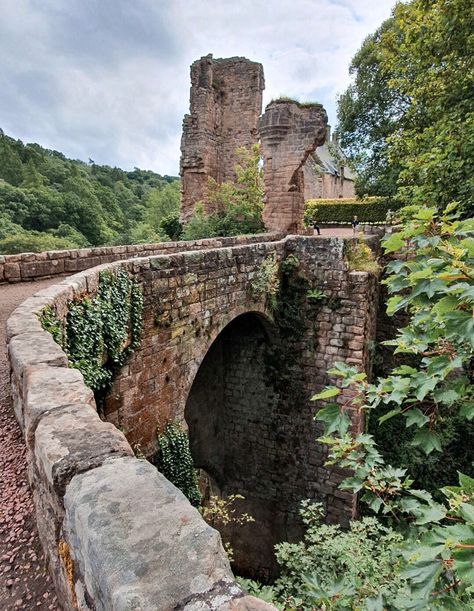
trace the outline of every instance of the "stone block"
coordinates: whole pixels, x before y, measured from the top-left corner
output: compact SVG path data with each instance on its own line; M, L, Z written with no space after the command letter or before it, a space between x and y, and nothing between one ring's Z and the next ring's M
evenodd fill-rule
M61 499L64 495L66 487L73 476L99 466L108 458L115 456L133 456L133 452L124 435L114 425L102 421L90 404L74 404L48 412L40 421L36 429L34 445L34 458L38 472L42 474L43 478Z
M93 393L85 384L81 372L76 369L62 367L40 366L27 367L23 377L23 399L24 433L27 446L32 449L36 427L41 418L50 411L63 406L74 404L82 404L95 405Z
M236 585L218 533L205 523L198 511L191 506L183 494L170 483L150 463L132 458L108 459L102 466L74 477L67 487L64 499L65 513L64 533L72 558L79 602L82 592L94 603L97 611L140 609L175 609L202 600L210 602L219 595L223 604L242 593Z
M67 367L67 356L49 333L43 331L34 333L36 332L23 333L12 338L8 346L11 366L17 375L21 376L25 368L38 364L47 365L51 367Z

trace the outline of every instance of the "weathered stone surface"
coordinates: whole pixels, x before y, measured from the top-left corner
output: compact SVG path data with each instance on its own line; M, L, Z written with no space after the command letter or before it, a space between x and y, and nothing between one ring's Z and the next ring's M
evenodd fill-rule
M262 93L264 86L263 65L241 57L214 59L211 54L194 62L191 67L190 113L184 117L181 147L181 160L180 171L182 182L181 216L185 221L191 216L196 203L204 198L209 177L220 183L235 180L235 166L238 160L235 152L238 147L248 147L257 142L257 125L262 106ZM206 203L207 212L212 212L210 204Z
M44 477L48 484L59 497L63 497L66 486L74 475L87 471L102 464L106 458L113 456L133 456L133 452L124 435L114 425L102 421L90 404L75 404L58 409L46 414L39 422L35 432L34 455L37 469Z
M94 405L94 397L92 392L84 383L82 374L76 369L61 367L53 367L41 365L26 368L23 379L24 432L27 446L32 447L34 434L39 420L49 411L59 407L74 404L85 404Z
M205 523L196 509L192 508L186 498L149 463L132 458L120 458L106 461L103 466L73 478L67 488L64 499L66 515L64 532L78 576L82 576L81 588L76 586L76 593L84 592L93 600L96 610L163 610L180 608L191 601L193 597L210 593L218 586L222 593L221 583L241 594L236 586L218 533Z
M17 374L21 374L27 367L39 364L44 364L53 367L65 367L67 364L67 357L59 345L55 342L50 334L43 331L35 332L23 333L12 338L9 344L9 355L12 368Z
M285 231L289 233L303 233L304 199L304 180L303 167L310 154L325 141L327 125L327 113L320 104L302 105L296 102L276 100L267 105L259 124L259 133L261 141L261 152L264 162L265 204L263 218L267 229Z
M6 327L6 334L7 344L14 336L26 333L35 333L42 332L42 328L37 314L48 304L47 298L39 298L34 296L27 299L18 307L14 311L7 320Z

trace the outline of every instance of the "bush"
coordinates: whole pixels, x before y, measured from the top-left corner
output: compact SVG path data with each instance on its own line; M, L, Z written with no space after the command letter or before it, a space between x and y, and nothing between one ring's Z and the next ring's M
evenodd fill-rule
M327 525L323 523L324 515L320 504L303 501L300 513L305 527L304 539L298 543L280 543L275 546L276 558L280 568L280 575L270 590L266 587L261 588L254 581L242 584L255 595L263 598L283 609L297 609L303 611L311 611L315 609L382 609L374 604L380 596L393 597L404 588L404 579L401 574L401 562L397 548L403 537L390 528L379 523L377 519L366 517L359 521L351 522L349 529L345 530L339 525Z
M175 212L163 218L160 223L160 227L172 241L176 241L180 240L183 232L183 228L182 224L180 220L179 212Z
M306 201L305 206L305 223L309 224L314 218L320 223L350 223L354 216L358 217L359 222L366 223L385 223L389 210L394 211L400 209L404 205L399 201L381 197L369 197L363 200L353 199L315 199Z
M260 157L259 145L253 145L251 149L247 150L243 147L236 150L240 163L235 166L236 178L236 183L226 183L218 184L213 178L209 179L205 195L204 202L198 202L195 208L194 213L184 228L183 239L190 240L221 236L229 236L259 233L265 231L262 219L263 203L263 180L262 171L259 165ZM216 211L208 215L204 212L206 208Z

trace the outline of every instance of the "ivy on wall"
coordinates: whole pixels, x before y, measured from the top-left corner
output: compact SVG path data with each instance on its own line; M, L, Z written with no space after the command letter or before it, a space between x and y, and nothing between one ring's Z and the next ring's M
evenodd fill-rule
M188 435L186 431L182 429L180 425L176 423L168 423L163 433L158 435L158 454L156 460L156 465L160 472L174 485L183 492L193 506L199 506L201 502L201 495L199 490L197 477L190 449Z
M106 270L100 273L97 291L94 297L83 297L69 303L64 329L51 308L44 308L41 318L42 327L51 333L56 342L60 344L67 354L70 365L80 370L84 377L85 382L96 394L104 391L109 387L115 373L125 362L127 358L139 344L142 330L143 296L139 286L125 269L114 272Z

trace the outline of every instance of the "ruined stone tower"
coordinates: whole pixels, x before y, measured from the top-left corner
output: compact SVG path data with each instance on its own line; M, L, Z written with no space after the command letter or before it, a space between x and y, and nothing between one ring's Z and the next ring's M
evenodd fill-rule
M299 233L303 232L304 200L304 178L303 167L310 154L325 142L327 125L327 114L321 104L301 104L295 101L277 100L267 105L259 125L259 134L261 142L261 152L264 162L265 206L263 216L265 227L269 230L277 230L289 233Z
M234 166L238 163L234 151L241 146L249 147L257 141L258 120L262 110L262 92L264 88L264 78L262 65L242 57L214 59L211 54L192 63L191 70L190 113L184 117L181 150L180 174L182 182L181 217L185 221L191 216L196 203L203 198L209 177L214 178L218 183L235 180Z

